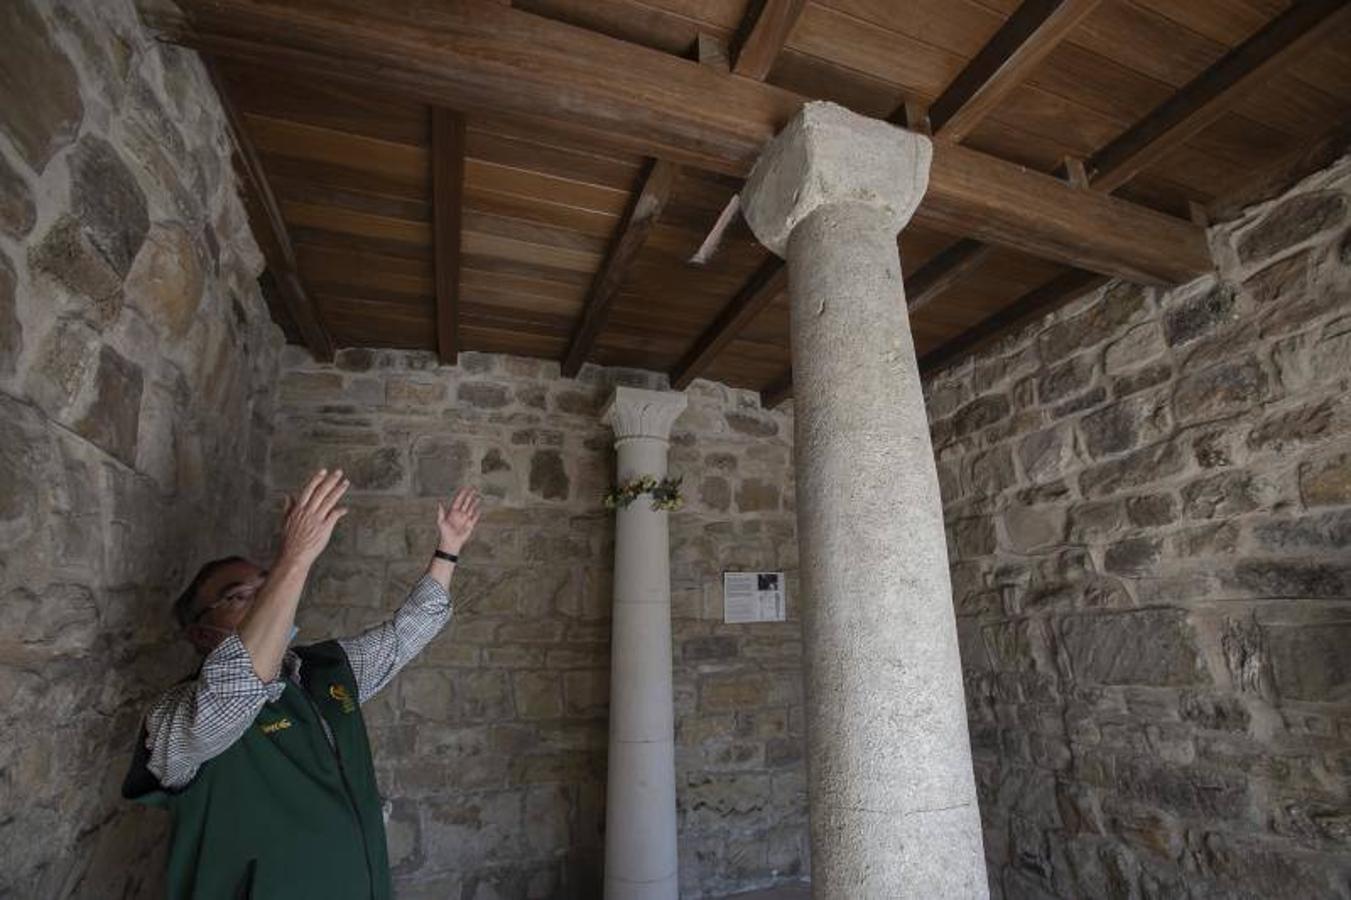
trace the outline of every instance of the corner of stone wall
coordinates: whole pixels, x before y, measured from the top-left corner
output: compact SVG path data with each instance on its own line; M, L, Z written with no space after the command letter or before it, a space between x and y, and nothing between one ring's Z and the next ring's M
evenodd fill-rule
M1351 375L1351 159L1345 159L1211 232L1218 273L1168 291L1115 282L935 375L925 387L944 500L970 722L994 896L1233 895L1334 896L1349 876L1346 761L1351 755L1351 615L1344 605L1351 596Z
M120 802L116 790L149 697L192 670L193 659L170 625L169 603L193 568L207 557L248 549L255 504L262 502L276 369L282 342L256 285L261 260L237 193L225 123L197 56L157 43L141 28L130 0L15 1L0 8L7 60L0 84L0 444L0 673L8 697L1 744L0 892L26 896L128 896L157 890L163 818Z

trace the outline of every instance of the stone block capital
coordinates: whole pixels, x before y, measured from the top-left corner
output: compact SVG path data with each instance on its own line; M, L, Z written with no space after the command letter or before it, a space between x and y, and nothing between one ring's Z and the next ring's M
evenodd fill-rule
M926 136L856 113L830 102L811 102L767 145L755 165L740 198L746 220L759 241L780 257L785 257L788 239L796 225L820 207L843 203L864 204L878 209L895 234L908 222L927 189L933 144Z
M617 385L601 416L602 421L611 426L617 439L645 437L668 441L673 424L686 407L688 399L684 393L668 391L655 391Z

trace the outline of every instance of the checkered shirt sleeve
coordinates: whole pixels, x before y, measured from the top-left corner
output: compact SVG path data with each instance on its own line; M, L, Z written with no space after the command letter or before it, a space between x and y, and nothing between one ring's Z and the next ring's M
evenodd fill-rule
M282 667L284 675L266 684L255 674L251 657L237 634L229 636L207 656L196 679L172 687L157 699L146 718L148 769L165 788L174 789L188 785L202 764L226 750L243 735L266 702L279 700L285 688L284 677L296 677L300 659L288 651ZM348 656L357 684L360 703L372 697L444 627L453 610L447 590L429 576L416 584L406 601L392 619L355 637L338 641Z
M196 679L175 686L160 696L146 718L148 759L147 767L165 788L179 788L189 783L203 763L224 751L240 737L253 721L265 702L278 699L285 688L281 678L265 685L256 675L249 653L237 635L231 635L208 654Z
M347 655L357 683L359 703L364 703L377 693L436 636L450 619L453 607L447 590L431 576L424 576L414 587L409 596L393 618L355 637L338 641Z

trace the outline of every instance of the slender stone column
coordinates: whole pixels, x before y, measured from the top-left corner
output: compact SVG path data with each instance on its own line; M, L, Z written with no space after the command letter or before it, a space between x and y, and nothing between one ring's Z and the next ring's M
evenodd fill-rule
M825 103L811 103L767 146L741 198L756 237L788 261L791 302L798 533L803 596L813 892L818 898L967 898L988 896L938 483L904 296L896 237L925 192L932 147L927 138Z
M668 512L652 510L650 498L644 496L617 512L611 652L611 689L606 831L605 900L674 900L678 897L674 756L674 718L672 678ZM601 417L615 430L618 484L640 476L666 477L670 427L686 406L685 394L618 387Z

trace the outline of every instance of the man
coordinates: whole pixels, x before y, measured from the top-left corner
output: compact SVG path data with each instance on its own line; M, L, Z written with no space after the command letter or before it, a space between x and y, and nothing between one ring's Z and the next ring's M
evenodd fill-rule
M174 606L185 635L205 656L195 677L164 692L149 710L123 792L129 799L170 809L173 824L168 860L168 895L172 898L373 898L383 900L391 894L383 816L360 707L432 639L452 616L448 587L459 553L480 518L480 498L472 489L459 489L448 508L438 505L439 546L424 575L392 619L356 637L288 649L296 611L308 575L347 509L337 506L350 484L341 471L316 473L294 501L288 496L280 552L268 571L236 556L205 565Z

